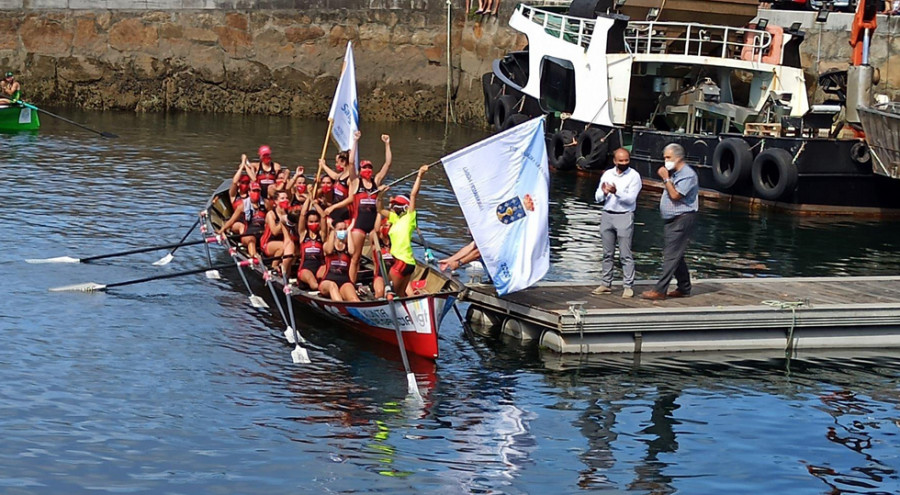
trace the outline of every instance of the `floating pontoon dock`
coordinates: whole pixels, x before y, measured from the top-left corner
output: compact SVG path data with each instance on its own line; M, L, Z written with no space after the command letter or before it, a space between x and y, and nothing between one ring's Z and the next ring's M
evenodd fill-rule
M538 339L542 346L561 353L708 351L713 350L768 349L876 348L900 347L900 276L870 277L711 279L694 281L692 297L650 301L639 298L639 293L652 287L651 282L637 282L634 299L621 298L622 287L613 285L613 294L598 296L590 294L596 285L576 285L564 282L544 283L500 298L491 285L470 284L464 299L471 304L466 318L473 324L500 326L502 333L527 341Z

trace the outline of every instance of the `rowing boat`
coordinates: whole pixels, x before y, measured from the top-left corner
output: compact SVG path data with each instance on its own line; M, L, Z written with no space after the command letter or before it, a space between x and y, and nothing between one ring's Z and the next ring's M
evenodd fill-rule
M0 132L32 131L39 129L40 123L38 113L30 108L17 104L12 103L10 104L4 104L0 105Z
M406 350L411 354L433 360L438 358L438 333L442 320L452 308L464 286L460 282L425 264L418 263L411 280L421 287L421 295L395 298L397 321ZM389 302L385 299L365 299L359 302L338 302L319 296L318 291L306 291L292 285L290 292L291 302L300 309L306 309L364 335L396 346L398 342L394 320ZM229 197L230 180L226 180L213 194L206 207L206 219L211 229L218 229L231 215L233 211ZM372 272L372 261L364 252L359 273L361 281ZM236 240L225 240L233 250L239 262L248 259L246 252ZM250 265L252 272L260 280L264 280L265 268L258 265ZM272 277L271 283L275 284L278 293L283 293L283 285L278 277Z

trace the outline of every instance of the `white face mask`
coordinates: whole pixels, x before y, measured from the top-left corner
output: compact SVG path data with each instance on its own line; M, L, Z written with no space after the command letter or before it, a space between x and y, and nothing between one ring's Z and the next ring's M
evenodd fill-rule
M669 171L673 170L675 168L676 162L674 161L668 161L668 160L664 162L664 164L665 168Z

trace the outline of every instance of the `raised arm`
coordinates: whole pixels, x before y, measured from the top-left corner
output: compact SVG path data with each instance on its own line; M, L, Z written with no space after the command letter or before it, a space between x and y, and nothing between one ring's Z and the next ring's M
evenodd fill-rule
M378 187L376 203L376 210L382 217L384 222L389 218L390 212L383 207L383 200L384 194L390 187L386 185L382 185Z
M385 161L382 167L378 173L375 178L375 184L381 184L384 179L387 175L389 171L390 167L392 163L392 154L390 144L390 136L387 134L382 134L381 139L385 145Z
M424 165L419 168L417 176L410 195L410 203L408 208L408 212L412 212L415 211L416 205L417 196L419 192L421 186L422 178L425 173L428 169L430 165Z
M333 180L337 180L340 174L334 170L329 167L324 159L319 159L318 164L321 169Z
M293 192L293 189L295 185L297 180L303 175L304 171L304 166L298 166L294 174L288 181L285 186L286 190Z
M355 131L349 152L348 159L348 177L350 181L356 180L357 177L356 162L357 155L359 151L359 140L361 136L361 131Z

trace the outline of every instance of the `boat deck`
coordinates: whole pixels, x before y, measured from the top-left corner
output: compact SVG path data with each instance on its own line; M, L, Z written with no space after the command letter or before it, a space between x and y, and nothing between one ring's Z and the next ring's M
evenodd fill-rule
M566 283L543 283L523 291L500 298L490 285L471 285L465 298L472 304L468 315L473 322L502 325L503 333L525 340L540 339L542 345L559 352L628 352L745 349L778 349L900 346L900 276L874 277L776 278L696 280L691 297L651 301L640 298L638 293L651 287L651 282L636 283L636 298L622 299L620 286L613 286L613 294L597 296L590 294L595 286Z

